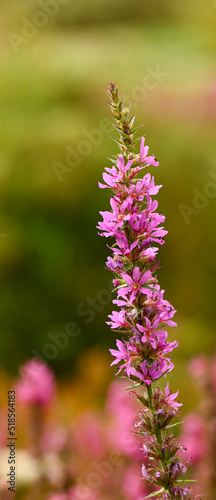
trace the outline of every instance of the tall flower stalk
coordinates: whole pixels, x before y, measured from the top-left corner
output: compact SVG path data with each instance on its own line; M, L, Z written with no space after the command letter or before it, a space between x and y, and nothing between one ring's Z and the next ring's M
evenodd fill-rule
M144 463L142 467L142 476L152 485L154 490L149 496L164 500L188 500L193 498L191 491L181 484L189 481L182 478L187 468L181 459L179 450L184 451L183 447L173 435L171 428L179 423L171 424L172 419L180 414L180 404L176 400L178 392L171 394L168 382L163 393L156 382L171 371L174 367L169 354L179 345L176 341L168 342L166 328L177 326L172 319L175 312L173 306L166 300L157 280L156 272L160 265L157 259L158 246L164 243L163 237L167 234L162 225L165 219L163 215L157 212L158 202L152 199L162 186L155 185L154 177L147 173L142 177L137 176L149 165L157 167L159 163L153 155L149 155L145 140L142 136L139 155L135 153L135 146L138 140L134 140L134 133L140 128L134 129L134 119L120 98L116 84L110 83L108 89L110 111L116 122L114 126L121 137L115 140L118 144L121 154L112 158L112 168L105 168L103 175L104 183L99 183L99 188L111 188L112 195L110 201L111 211L100 212L103 218L98 227L102 236L115 238L111 248L112 252L106 263L107 269L115 272L114 288L117 292L117 298L112 301L121 309L111 313L108 323L112 330L122 335L122 340L117 340L117 350L109 349L114 358L113 364L119 365L118 373L132 381L130 387L142 405L136 425L136 432L142 436Z

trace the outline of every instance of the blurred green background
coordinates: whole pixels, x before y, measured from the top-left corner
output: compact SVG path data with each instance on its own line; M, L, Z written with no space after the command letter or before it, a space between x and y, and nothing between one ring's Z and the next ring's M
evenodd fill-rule
M212 1L134 0L105 1L41 0L2 0L1 4L0 149L0 283L1 291L0 314L0 363L15 376L20 364L33 355L33 349L43 356L48 352L49 363L60 377L75 372L81 354L94 346L105 351L116 343L105 322L112 308L108 291L111 274L103 269L108 251L105 240L97 235L98 212L109 208L109 193L98 189L97 183L111 155L117 153L117 145L110 139L111 121L106 103L106 90L108 81L116 81L123 96L136 114L136 125L144 123L143 131L151 152L160 162L160 168L151 170L157 183L165 185L158 196L160 211L166 215L166 227L169 231L165 245L160 250L161 267L159 274L161 286L166 289L166 298L176 306L179 328L170 333L170 339L177 338L180 344L174 355L176 370L169 376L179 378L182 392L187 391L185 366L190 357L201 352L211 354L215 347L215 275L216 153L215 134L216 112L216 4ZM71 321L72 336L59 335ZM193 201L196 189L205 194L205 199ZM70 164L66 163L67 150L71 151ZM110 120L106 131L103 119ZM63 343L59 348L51 338ZM88 299L95 299L94 305L88 305Z

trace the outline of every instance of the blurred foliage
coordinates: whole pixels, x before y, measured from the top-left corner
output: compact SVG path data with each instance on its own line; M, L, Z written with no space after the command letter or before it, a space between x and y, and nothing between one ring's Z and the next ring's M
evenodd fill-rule
M141 478L141 466L145 461L141 446L140 436L133 430L140 406L130 391L123 390L128 386L128 381L120 379L113 380L108 360L108 352L95 346L80 356L75 377L67 376L67 380L58 381L56 385L51 373L43 367L41 371L31 367L31 376L28 367L24 365L17 379L14 379L1 369L0 374L0 499L7 499L8 450L7 429L8 423L7 392L9 387L16 391L16 434L17 438L16 457L16 491L14 498L21 500L33 500L37 497L41 500L69 500L81 498L83 489L79 489L83 483L89 487L89 500L109 499L135 500L149 494L148 485ZM207 412L210 400L214 403L214 398L209 398L192 377L190 368L187 375L193 392L189 404L184 405L180 419L186 422L185 426L178 426L173 429L175 436L188 445L188 453L185 457L185 462L189 456L193 467L189 467L187 478L198 477L198 489L195 483L196 492L208 491L206 500L213 499L208 488L203 488L199 466L203 472L210 467L215 470L215 461L207 458L204 439L208 439L212 444L212 432L205 437L197 431L197 418L202 420L202 413L186 413L186 408L201 402ZM104 464L112 463L112 453L117 454L119 460L106 476L102 474ZM101 475L101 481L92 483L91 478L96 469ZM41 405L41 382L46 387L45 396ZM209 369L212 360L206 358L205 363L215 380L214 371ZM201 386L206 385L206 374L200 372ZM207 415L205 429L209 429L209 420L214 419L214 415ZM187 422L192 420L189 435ZM193 363L200 365L200 361L194 358ZM199 462L195 461L198 454Z
M122 95L127 95L137 116L137 125L144 122L143 131L151 151L160 162L160 168L151 171L157 183L165 185L158 196L160 211L166 215L166 227L169 231L165 245L160 251L161 268L159 276L167 297L177 308L180 328L170 336L177 336L180 346L175 355L177 368L171 377L179 377L188 357L202 351L209 353L215 348L215 303L214 292L216 235L214 230L216 197L212 196L205 208L190 216L190 221L187 225L178 206L183 203L193 207L193 189L197 187L203 194L206 183L210 182L209 171L216 172L215 145L216 98L215 47L215 29L216 9L213 2L190 1L182 2L164 1L104 2L83 0L60 5L58 14L51 19L15 53L8 37L9 32L22 35L23 15L31 22L34 16L41 8L36 1L1 1L2 13L0 98L1 102L0 133L0 186L1 198L0 235L8 235L0 238L0 285L1 293L0 316L1 333L0 344L0 363L13 373L17 373L20 363L33 355L33 348L42 355L44 347L52 342L49 336L64 332L68 322L76 322L80 330L78 336L70 337L66 348L55 347L56 355L48 361L59 375L71 373L81 352L96 344L107 346L114 346L114 337L104 323L111 310L111 303L102 306L96 295L107 288L112 275L103 269L108 252L105 241L98 238L96 227L99 210L107 210L110 193L98 190L97 183L107 162L106 158L117 152L116 146L104 131L98 145L92 145L88 154L81 154L80 164L70 172L65 172L60 183L53 168L53 162L65 163L67 145L76 152L81 150L86 131L101 130L101 120L109 118L105 92L107 81L117 81ZM155 72L158 65L165 74L152 90L143 90L143 80L150 70ZM88 297L96 299L95 306L101 311L94 311L87 303ZM76 310L82 302L81 315ZM185 377L180 382L184 391Z

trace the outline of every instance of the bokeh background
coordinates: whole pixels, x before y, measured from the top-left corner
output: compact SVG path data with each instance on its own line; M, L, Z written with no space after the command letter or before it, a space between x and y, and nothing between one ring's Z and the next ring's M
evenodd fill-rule
M110 292L111 275L103 267L109 251L104 240L97 235L98 211L108 209L109 192L98 190L98 183L110 156L117 153L117 146L110 138L112 131L106 94L107 82L116 81L121 93L136 114L137 125L144 123L143 131L151 152L160 162L160 167L153 172L157 183L164 186L158 195L160 211L166 215L166 227L169 231L165 244L160 250L161 267L159 274L160 284L166 291L166 298L176 306L179 327L169 337L178 339L180 345L174 354L175 369L169 377L174 389L178 387L187 411L196 403L196 392L186 368L189 358L200 353L211 355L215 350L215 267L216 161L215 125L216 121L216 3L212 0L163 1L139 0L129 1L71 0L57 1L56 13L48 9L48 1L1 0L0 151L0 294L0 361L3 381L18 375L20 365L36 353L46 359L70 398L70 385L76 376L79 381L76 392L86 389L85 401L103 400L104 391L116 371L109 368L110 358L107 347L114 347L115 339L104 322L111 311ZM71 333L67 345L63 347L67 327Z

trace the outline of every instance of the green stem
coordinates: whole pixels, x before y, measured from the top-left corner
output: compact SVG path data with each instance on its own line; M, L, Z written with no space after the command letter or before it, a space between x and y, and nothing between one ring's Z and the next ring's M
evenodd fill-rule
M149 407L152 411L152 391L151 384L149 385L146 384L146 385L148 396Z

